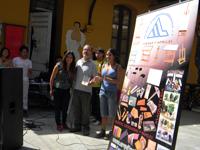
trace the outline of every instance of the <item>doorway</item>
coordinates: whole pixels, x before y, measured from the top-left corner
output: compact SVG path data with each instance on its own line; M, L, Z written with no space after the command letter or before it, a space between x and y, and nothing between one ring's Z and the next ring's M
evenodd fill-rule
M54 66L55 62L55 58L59 55L60 51L61 44L62 22L63 18L64 0L30 0L30 14L29 35L30 57L33 62L33 74L32 78L34 78L38 76L41 72L45 72L49 74L50 74Z
M33 77L37 77L42 72L48 72L49 66L50 51L51 39L52 20L52 12L34 12L30 13L30 33L31 39L30 43L31 43L30 59L32 60L33 68Z

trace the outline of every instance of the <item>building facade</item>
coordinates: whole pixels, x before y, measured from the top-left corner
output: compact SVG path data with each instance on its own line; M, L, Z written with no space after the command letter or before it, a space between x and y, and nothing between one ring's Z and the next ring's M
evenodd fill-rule
M76 20L82 24L80 28L85 37L85 43L88 43L92 45L96 48L100 47L106 49L112 47L117 49L120 56L120 62L124 68L126 67L134 31L135 22L137 15L138 15L163 6L169 5L169 2L161 0L115 0L56 0L52 1L44 0L19 0L17 1L8 0L0 2L0 23L19 25L25 27L24 43L30 46L32 58L36 61L43 59L42 66L36 65L35 66L44 71L51 70L55 62L56 57L63 54L67 49L66 38L67 31L73 28L73 24ZM196 83L198 74L195 64L195 61L197 37L195 36L189 69L188 80L189 83ZM32 22L36 22L46 13L52 18L45 25L46 26L46 34L40 35L42 30L37 30L38 28L33 32L33 27L37 26ZM43 43L48 43L49 46L44 47ZM39 17L34 18L38 12ZM40 36L44 41L38 40ZM81 53L81 48L78 48L79 52ZM175 0L171 3L177 3ZM40 51L45 51L46 48L45 54ZM36 55L35 51L40 53ZM47 34L51 30L51 34ZM51 24L51 26L46 25L47 24ZM42 50L35 50L39 48ZM44 22L45 18L41 22ZM48 36L49 38L43 38ZM3 44L5 41L2 41ZM48 39L49 42L46 41Z

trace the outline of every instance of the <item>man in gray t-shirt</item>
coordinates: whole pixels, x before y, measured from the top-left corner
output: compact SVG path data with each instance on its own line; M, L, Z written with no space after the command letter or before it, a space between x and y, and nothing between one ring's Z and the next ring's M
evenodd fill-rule
M84 45L82 53L83 57L77 61L76 66L77 71L75 81L74 89L69 109L70 116L73 116L73 126L70 130L72 132L76 132L81 130L82 127L83 136L84 135L89 135L89 126L90 106L90 102L92 91L92 86L89 86L94 82L93 77L97 76L97 72L95 64L91 58L92 58L92 49L90 45ZM71 122L72 120L71 121L72 118L70 118Z

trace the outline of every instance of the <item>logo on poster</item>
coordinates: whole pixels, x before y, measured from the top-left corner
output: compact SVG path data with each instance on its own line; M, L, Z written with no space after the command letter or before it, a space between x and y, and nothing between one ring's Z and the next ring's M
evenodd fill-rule
M145 39L158 38L163 37L167 37L171 35L172 35L173 23L171 17L170 18L169 14L160 14L156 16L150 23L148 27L145 35Z

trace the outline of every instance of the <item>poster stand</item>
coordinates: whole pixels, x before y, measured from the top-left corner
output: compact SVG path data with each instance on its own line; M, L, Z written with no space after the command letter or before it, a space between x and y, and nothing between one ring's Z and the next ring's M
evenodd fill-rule
M114 121L112 132L112 136L107 150L120 150L124 149L131 150L174 150L175 148L181 112L180 106L182 93L184 88L187 71L195 29L198 6L198 0L192 0L183 2L138 16L136 20L135 30L127 68L125 76L116 117Z

